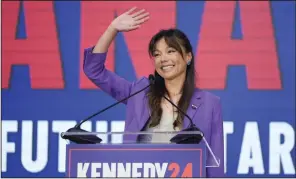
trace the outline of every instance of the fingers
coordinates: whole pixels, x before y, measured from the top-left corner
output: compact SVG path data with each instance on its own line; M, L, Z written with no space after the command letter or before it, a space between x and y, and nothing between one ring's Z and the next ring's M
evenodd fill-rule
M132 8L123 14L129 15L133 20L133 23L131 24L134 24L127 29L128 31L138 29L140 26L142 24L148 20L149 18L149 13L145 11L145 9L138 10L138 11L133 13L137 8L138 7L134 7Z
M145 12L145 9L143 9L131 15L131 17L134 17L132 18L136 17L142 13Z
M137 21L142 19L148 16L149 16L149 12L146 12L146 13L139 15L136 17L134 17L134 20Z
M135 25L139 25L145 22L149 19L149 16L148 16L146 17L145 17L139 20L135 21Z
M144 13L145 11L145 9L142 9L138 11L135 13L131 14L133 11L137 9L137 7L134 7L132 8L123 14L127 14L129 15L136 20L139 20L149 15L149 14L148 12Z

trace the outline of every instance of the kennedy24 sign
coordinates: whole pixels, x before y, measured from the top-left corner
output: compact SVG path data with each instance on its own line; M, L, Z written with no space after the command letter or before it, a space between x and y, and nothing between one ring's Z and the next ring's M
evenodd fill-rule
M282 89L274 35L269 1L255 2L239 2L243 39L239 40L231 38L232 27L236 2L231 0L228 2L206 2L202 16L198 45L196 49L196 66L199 78L198 84L201 88L214 89L224 89L227 77L227 67L233 65L245 65L249 89ZM61 54L59 48L60 41L57 31L57 22L55 21L54 2L35 2L23 1L27 37L24 39L17 39L16 34L21 1L2 2L3 15L2 20L3 25L2 40L3 55L2 64L2 88L9 88L12 65L30 65L31 87L35 89L63 89L65 85ZM92 89L96 88L85 76L82 69L83 49L94 45L113 18L115 12L119 14L134 6L146 9L151 15L150 20L138 30L124 34L127 47L137 76L146 76L153 71L153 66L147 52L147 45L152 35L162 28L176 27L176 1L156 2L99 2L81 2L80 37L80 89ZM106 65L108 69L114 70L114 42L109 49ZM194 17L182 20L190 20L194 26Z
M205 175L206 158L207 154L204 145L198 144L149 144L139 145L135 144L121 145L112 144L100 145L83 145L71 144L67 146L67 176L70 177L146 177L157 177L174 178L179 177L183 178L190 177L204 177Z

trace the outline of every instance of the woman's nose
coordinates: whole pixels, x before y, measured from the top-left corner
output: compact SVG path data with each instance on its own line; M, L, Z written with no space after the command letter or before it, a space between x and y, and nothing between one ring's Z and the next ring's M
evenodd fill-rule
M162 55L161 58L161 62L167 62L168 60L167 56L166 55Z

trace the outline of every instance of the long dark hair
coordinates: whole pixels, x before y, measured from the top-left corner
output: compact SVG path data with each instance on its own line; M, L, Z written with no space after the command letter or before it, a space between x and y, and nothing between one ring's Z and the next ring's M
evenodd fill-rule
M195 81L194 56L191 44L189 40L185 34L181 31L177 29L169 29L165 30L162 30L153 36L149 44L149 55L153 57L154 50L156 45L159 40L164 39L168 46L176 49L184 58L183 48L185 53L191 52L192 56L191 63L187 66L185 82L184 82L182 95L177 105L181 109L186 112L189 105L195 89ZM161 105L162 97L168 92L165 86L164 79L156 71L154 72L155 78L155 84L151 86L149 90L148 95L149 106L151 110L151 119L149 127L154 127L158 125L160 121L162 114L162 110ZM184 115L178 111L178 116L174 123L174 127L181 126L183 121Z

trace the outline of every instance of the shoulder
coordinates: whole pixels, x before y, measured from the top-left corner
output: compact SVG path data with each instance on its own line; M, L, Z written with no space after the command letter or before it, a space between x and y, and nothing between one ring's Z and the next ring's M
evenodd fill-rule
M214 108L218 108L216 107L220 108L221 104L221 98L213 93L209 92L210 91L205 91L198 88L195 89L194 97L198 99L199 101L200 99L202 103L208 107L213 109Z
M199 98L201 98L203 101L208 102L218 102L220 101L220 97L210 92L202 90L198 88L195 89L194 97Z
M135 88L136 87L143 87L149 85L149 79L147 77L143 76L139 78L133 82Z
M143 76L137 79L138 80L133 81L132 85L132 89L130 90L135 91L136 91L140 90L144 88L148 85L149 85L149 79L147 77Z

